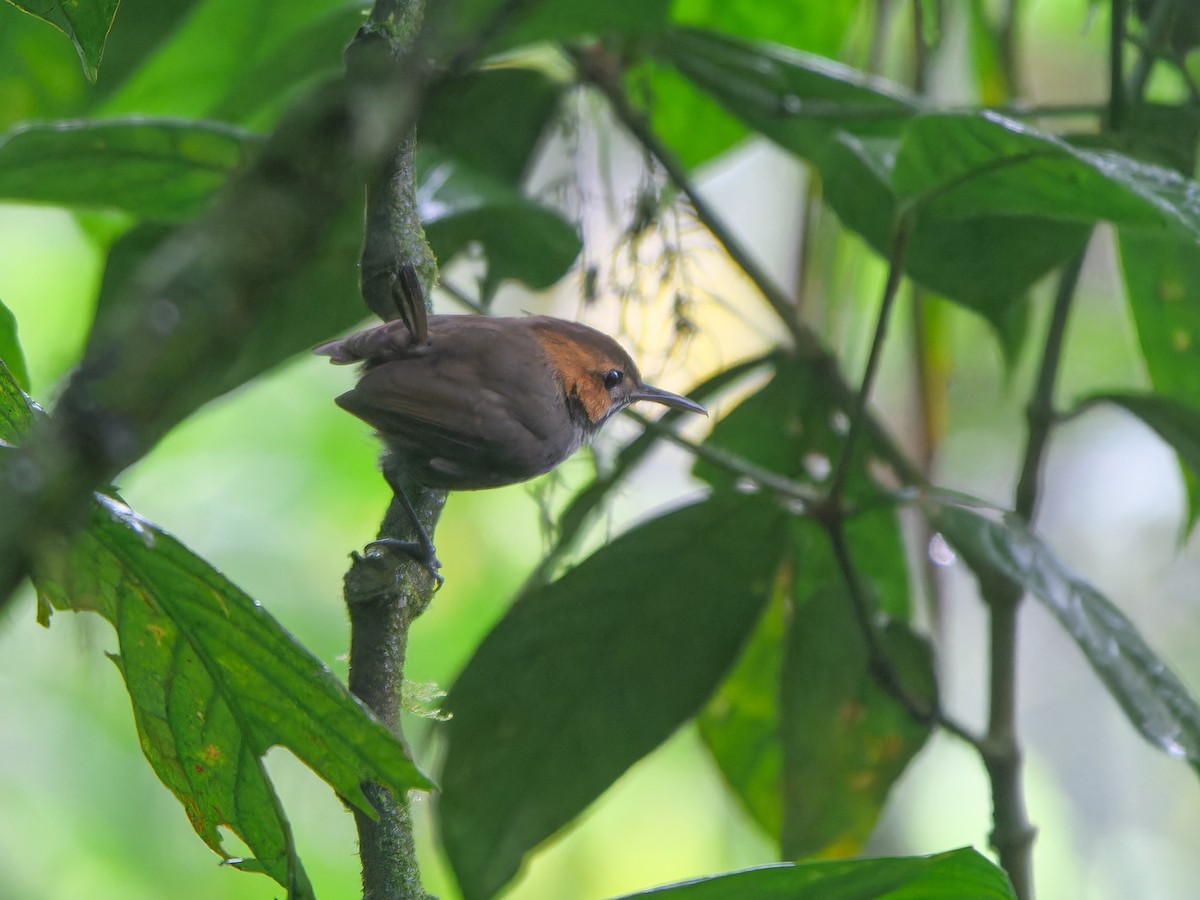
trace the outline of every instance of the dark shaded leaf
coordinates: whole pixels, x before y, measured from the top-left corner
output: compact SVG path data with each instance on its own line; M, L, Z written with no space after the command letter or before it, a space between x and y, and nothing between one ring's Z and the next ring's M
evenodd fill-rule
M489 29L506 6L511 10L502 21L503 26L486 45L486 52L494 53L538 42L560 42L588 35L604 35L612 33L635 35L655 30L667 23L671 0L608 0L602 3L568 3L558 2L514 3L509 0L459 0L451 6L431 7L426 17L426 30L432 52L439 56L453 56L483 31Z
M418 198L420 213L430 245L443 265L458 253L477 242L488 258L487 283L493 287L508 278L514 278L534 288L548 288L567 272L579 254L582 244L575 228L553 211L528 199L512 187L484 171L474 169L450 159L436 158L428 151L418 151Z
M98 612L116 628L119 644L117 662L129 690L142 747L155 772L181 801L198 835L223 857L219 827L226 826L241 837L256 856L245 868L266 872L296 897L312 896L284 817L261 759L271 746L286 746L352 804L371 810L360 785L373 780L396 792L429 785L400 744L348 691L319 660L309 654L258 605L198 557L114 498L97 496L89 527L62 553L45 556L34 580L42 600L59 609Z
M1200 765L1200 707L1182 682L1142 639L1134 624L1101 593L1069 571L1023 523L1011 514L1000 523L945 499L927 508L931 523L954 546L980 578L1004 577L1018 583L1044 603L1070 634L1136 729L1150 742L1172 756Z
M496 68L475 72L436 83L428 95L418 129L422 146L435 146L441 155L452 157L467 167L493 176L510 185L516 185L529 165L530 159L558 106L564 87L536 69Z
M781 355L777 360L774 376L763 388L737 406L716 425L706 443L764 469L818 491L826 489L840 457L849 424L849 405L841 400L844 389L836 373L823 363ZM888 453L885 443L868 431L845 488L850 501L864 503L882 500L884 492L895 488L898 476L888 464ZM718 490L752 490L757 487L748 479L704 459L698 459L692 472ZM907 608L906 576L899 581L905 586L899 594L889 594L882 601L889 614L905 617ZM881 561L890 555L881 553Z
M226 177L244 158L247 134L219 123L140 119L62 122L17 127L0 138L0 197L26 202L50 203L74 207L100 207L167 221L182 221L197 214Z
M857 852L870 835L891 788L930 735L930 726L915 720L869 673L866 646L844 581L825 536L814 523L801 522L795 566L795 606L787 637L780 694L784 816L780 843L783 857L842 856ZM933 702L935 692L930 650L923 640L898 622L884 634L889 657L910 695ZM848 540L860 560L870 560L869 575L876 575L876 556L852 535ZM895 588L905 590L904 573ZM886 513L895 530L895 514Z
M19 388L25 391L29 390L29 377L17 332L17 322L11 311L0 300L0 363L4 364Z
M770 866L715 876L629 895L621 900L631 900L636 897L661 897L665 900L1015 900L1016 896L1004 872L971 848L965 848L927 857L885 858Z
M577 815L632 764L655 747L698 710L733 663L766 602L782 539L781 514L757 498L723 495L651 521L623 535L553 583L524 596L485 639L451 691L445 707L454 717L447 723L440 815L443 842L466 898L490 896L514 875L526 853Z
M85 75L90 82L96 81L108 34L113 24L120 0L33 0L8 0L15 6L47 22L67 35L75 47Z

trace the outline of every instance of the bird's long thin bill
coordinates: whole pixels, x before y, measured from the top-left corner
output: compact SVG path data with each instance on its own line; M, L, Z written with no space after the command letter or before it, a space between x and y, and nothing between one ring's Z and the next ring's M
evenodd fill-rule
M707 412L703 406L685 397L651 386L645 385L630 395L632 400L645 400L660 403L677 409L694 412L707 416Z

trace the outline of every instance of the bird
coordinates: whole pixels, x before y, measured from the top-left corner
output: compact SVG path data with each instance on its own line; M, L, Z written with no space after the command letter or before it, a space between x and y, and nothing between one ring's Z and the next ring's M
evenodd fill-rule
M418 325L425 335L419 339L400 318L323 344L313 350L336 364L361 364L361 374L354 387L336 398L337 405L371 425L397 460L406 482L418 487L451 491L482 490L522 482L550 471L590 439L619 411L637 401L648 401L707 416L701 404L644 382L631 356L612 337L587 325L548 316L494 317L483 315L432 315ZM440 585L442 581L432 541L420 525L402 484L388 481L417 528L418 543L382 539L367 546L390 546L421 560Z

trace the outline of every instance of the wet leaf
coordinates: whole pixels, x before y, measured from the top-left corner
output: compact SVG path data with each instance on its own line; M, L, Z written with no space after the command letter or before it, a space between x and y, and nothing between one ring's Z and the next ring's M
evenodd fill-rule
M780 514L757 499L728 494L654 519L618 538L558 580L522 597L485 639L449 694L440 815L442 840L466 898L489 897L514 875L526 853L575 817L629 767L697 713L737 657L766 601L781 539Z
M13 0L9 0L13 5L50 24L69 37L76 49L86 77L91 83L96 81L108 34L112 27L120 0Z
M60 610L99 612L116 629L120 651L114 659L126 681L143 750L159 778L180 800L198 835L224 858L219 827L228 827L250 846L255 858L239 867L267 873L297 898L312 896L287 824L262 759L271 746L286 746L348 801L367 811L371 808L360 786L366 781L380 782L396 793L429 785L400 744L348 691L342 683L259 606L197 556L114 498L97 496L89 525L64 552L46 555L38 565L34 583L43 601Z
M1133 623L1101 593L1066 568L1025 524L1011 515L998 522L964 506L952 505L944 499L926 508L932 525L944 535L980 578L1004 577L1021 585L1045 605L1069 633L1135 728L1150 742L1172 756L1200 765L1200 707L1182 682L1144 641Z
M1114 152L1081 150L1054 136L990 112L971 114L923 114L907 122L895 160L894 183L898 195L917 206L921 215L930 213L949 218L974 218L991 215L1018 215L1088 225L1106 221L1125 227L1172 233L1194 241L1200 238L1200 186L1169 169L1146 164Z
M628 895L620 900L648 897L672 900L855 900L1016 900L1016 896L1004 872L970 847L926 857L883 858L770 866L714 876Z
M23 202L50 203L79 208L98 207L166 221L183 221L204 209L212 193L223 184L229 172L243 161L247 145L246 133L221 124L137 118L125 120L72 121L20 126L0 137L0 197Z

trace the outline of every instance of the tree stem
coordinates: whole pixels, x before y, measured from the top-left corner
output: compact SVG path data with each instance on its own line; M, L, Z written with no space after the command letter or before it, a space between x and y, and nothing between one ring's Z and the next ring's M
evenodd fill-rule
M1017 719L1017 691L1018 613L1024 594L1018 585L1003 578L981 578L981 591L990 611L989 722L984 742L984 761L991 781L994 826L991 840L1020 900L1033 900L1032 849L1036 831L1027 814L1023 786L1023 762L1018 740ZM1036 514L1043 459L1054 419L1053 393L1062 356L1068 315L1083 264L1082 254L1069 264L1060 277L1036 385L1027 408L1028 438L1013 507L1018 516L1031 523Z

